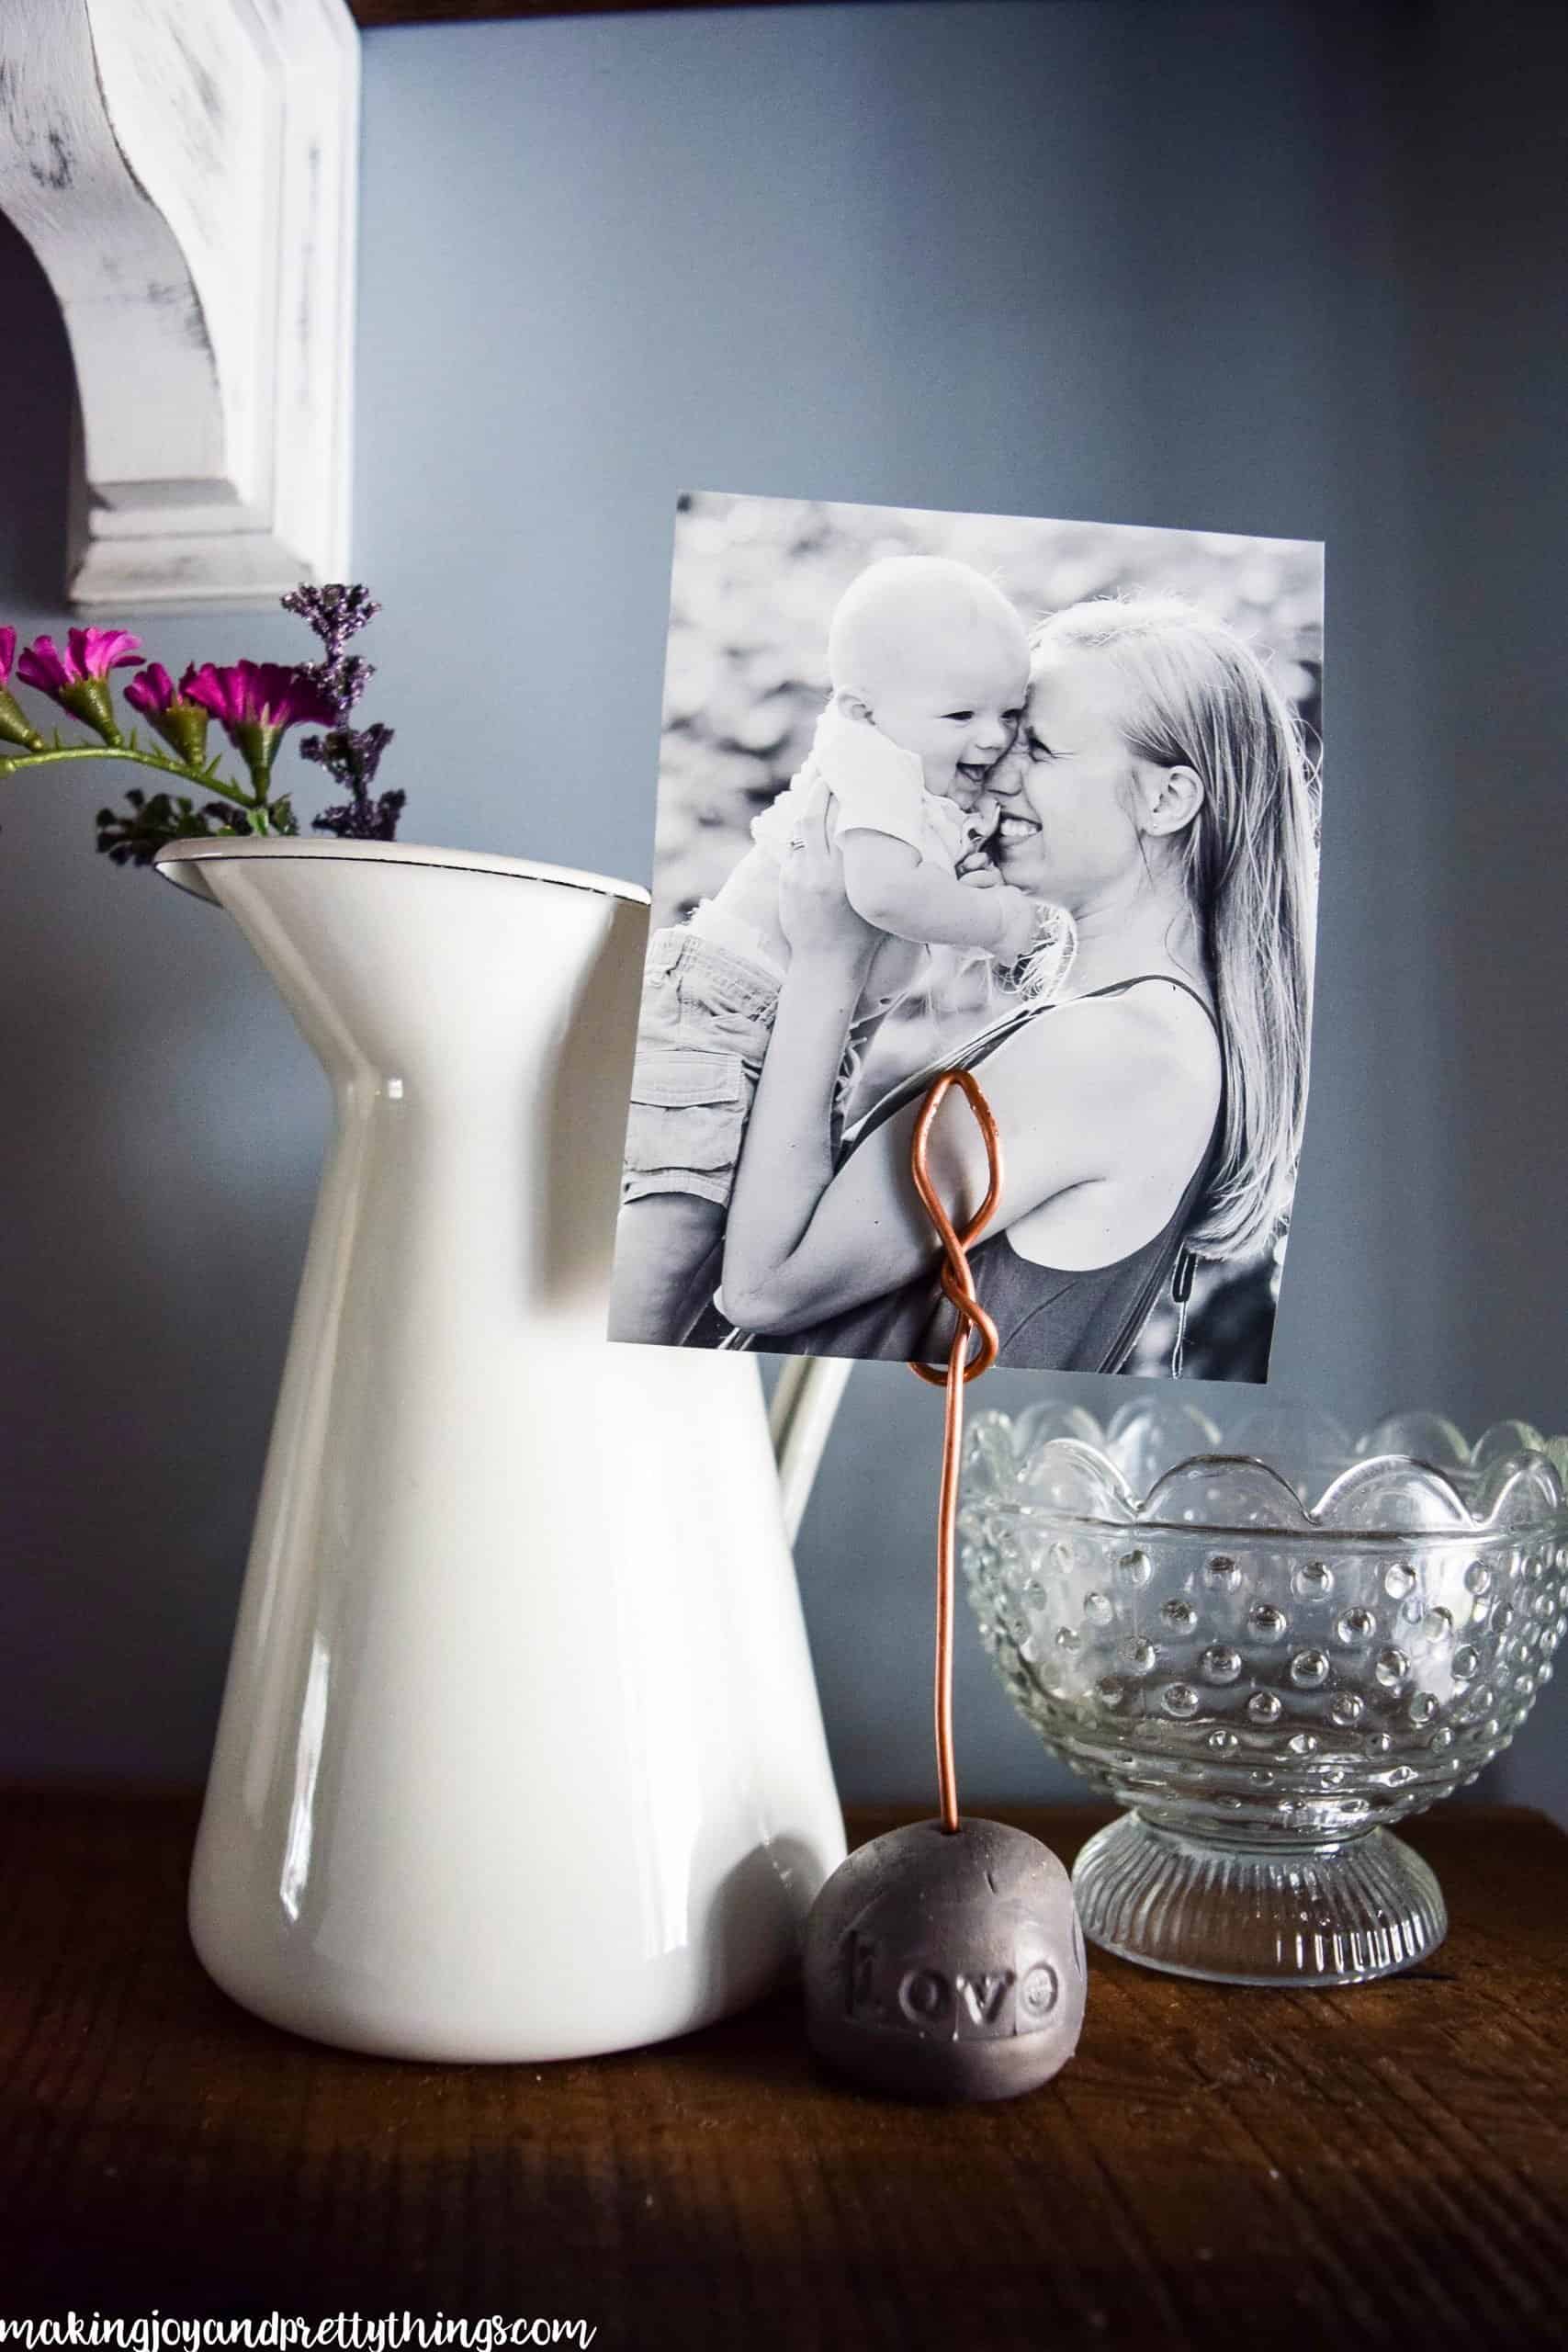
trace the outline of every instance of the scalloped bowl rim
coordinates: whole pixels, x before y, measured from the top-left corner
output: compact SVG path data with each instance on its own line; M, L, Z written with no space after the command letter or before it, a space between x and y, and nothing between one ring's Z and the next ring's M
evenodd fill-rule
M1380 1544L1410 1550L1507 1533L1522 1541L1550 1529L1568 1529L1568 1498L1551 1455L1544 1446L1495 1456L1478 1472L1477 1502L1486 1498L1486 1510L1477 1514L1454 1483L1451 1468L1413 1454L1392 1452L1354 1457L1309 1507L1279 1469L1255 1453L1201 1450L1164 1466L1145 1495L1139 1497L1110 1453L1080 1437L1055 1435L1027 1453L1016 1449L1017 1417L995 1410L973 1425L967 1452L971 1476L979 1459L972 1449L982 1426L1004 1426L1021 1476L1030 1463L1052 1453L1091 1462L1112 1494L1125 1499L1126 1516L1112 1518L1025 1494L983 1491L987 1509L1048 1515L1055 1521L1111 1531L1128 1526L1175 1536L1304 1542L1327 1546ZM1278 1521L1196 1521L1161 1517L1156 1506L1177 1480L1195 1470L1206 1476L1235 1469L1266 1480L1279 1490L1281 1510ZM1456 1513L1451 1524L1436 1527L1351 1524L1327 1515L1340 1507L1346 1495L1392 1474L1418 1474L1421 1486ZM1558 1494L1528 1517L1504 1520L1501 1513L1523 1480L1539 1486L1543 1473ZM1473 1461L1486 1445L1489 1430L1468 1450Z

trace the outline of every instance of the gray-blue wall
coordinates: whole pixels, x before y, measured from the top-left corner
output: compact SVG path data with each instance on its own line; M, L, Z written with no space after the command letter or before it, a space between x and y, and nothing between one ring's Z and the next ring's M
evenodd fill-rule
M372 34L366 42L355 567L383 600L373 713L395 722L408 835L648 876L671 508L681 487L701 486L1323 537L1328 544L1328 744L1321 975L1312 1122L1275 1353L1277 1381L1365 1419L1397 1402L1441 1405L1472 1426L1512 1411L1568 1427L1562 1083L1563 659L1562 19L1546 8L1122 6L1066 1L597 18ZM326 1125L325 1088L260 974L220 918L91 852L108 771L0 786L0 1319L5 1352L0 1772L192 1780L204 1770L260 1463ZM930 1520L941 1407L896 1367L857 1372L797 1555L841 1787L860 1797L926 1789ZM58 629L71 373L57 313L25 247L0 223L0 619ZM964 1782L973 1795L1068 1789L1010 1713L964 1624L958 1705ZM299 656L292 623L226 616L141 623L162 659ZM1501 1771L1506 1789L1568 1813L1568 1743L1554 1688ZM1021 1403L1044 1384L1018 1374L988 1383L989 1401Z

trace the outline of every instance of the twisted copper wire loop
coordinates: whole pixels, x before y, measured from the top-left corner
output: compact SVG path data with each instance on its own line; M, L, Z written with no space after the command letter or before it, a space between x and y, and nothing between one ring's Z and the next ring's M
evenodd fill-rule
M999 1132L982 1089L971 1072L960 1069L944 1072L928 1090L916 1122L911 1145L911 1170L917 1191L942 1246L945 1258L941 1282L956 1320L946 1372L938 1372L916 1361L908 1367L922 1381L945 1387L944 1439L938 1520L934 1711L937 1767L942 1828L951 1835L959 1829L952 1715L955 1528L964 1418L964 1387L993 1365L999 1344L995 1324L977 1298L966 1252L995 1214L1003 1182ZM962 1233L956 1228L931 1180L927 1153L936 1113L955 1085L965 1097L986 1148L989 1182L984 1201ZM972 1357L969 1352L971 1338L978 1343Z

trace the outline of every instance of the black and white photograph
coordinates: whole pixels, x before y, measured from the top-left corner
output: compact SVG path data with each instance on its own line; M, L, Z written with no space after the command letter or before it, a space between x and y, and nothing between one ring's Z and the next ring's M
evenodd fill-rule
M997 1125L1000 1195L968 1263L1008 1366L1262 1381L1267 1377L1307 1098L1322 763L1323 546L1314 541L695 492L679 501L672 567L650 932L626 1134L609 1337L626 1342L942 1363L953 1336L939 1242L909 1168L914 1122L927 1087L946 1068L972 1071ZM961 1225L986 1197L989 1170L980 1128L955 1093L931 1130L931 1177Z

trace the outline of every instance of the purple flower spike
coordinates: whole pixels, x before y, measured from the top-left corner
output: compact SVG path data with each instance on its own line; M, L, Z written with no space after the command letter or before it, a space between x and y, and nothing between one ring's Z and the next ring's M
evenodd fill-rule
M17 632L14 627L0 627L0 689L7 687L16 659Z
M141 670L124 689L127 703L144 716L152 729L173 750L185 766L199 768L205 757L209 715L206 707L179 695L169 673L161 664L152 663Z
M344 650L348 641L380 610L364 583L338 583L314 587L304 584L281 598L284 608L305 619L321 643L323 656L307 673L332 707L333 721L326 733L305 738L299 746L302 757L324 767L348 793L348 798L314 820L315 828L344 839L393 840L406 796L399 789L375 797L372 790L381 758L392 741L394 730L381 723L359 729L351 724L353 711L374 672L374 665Z

